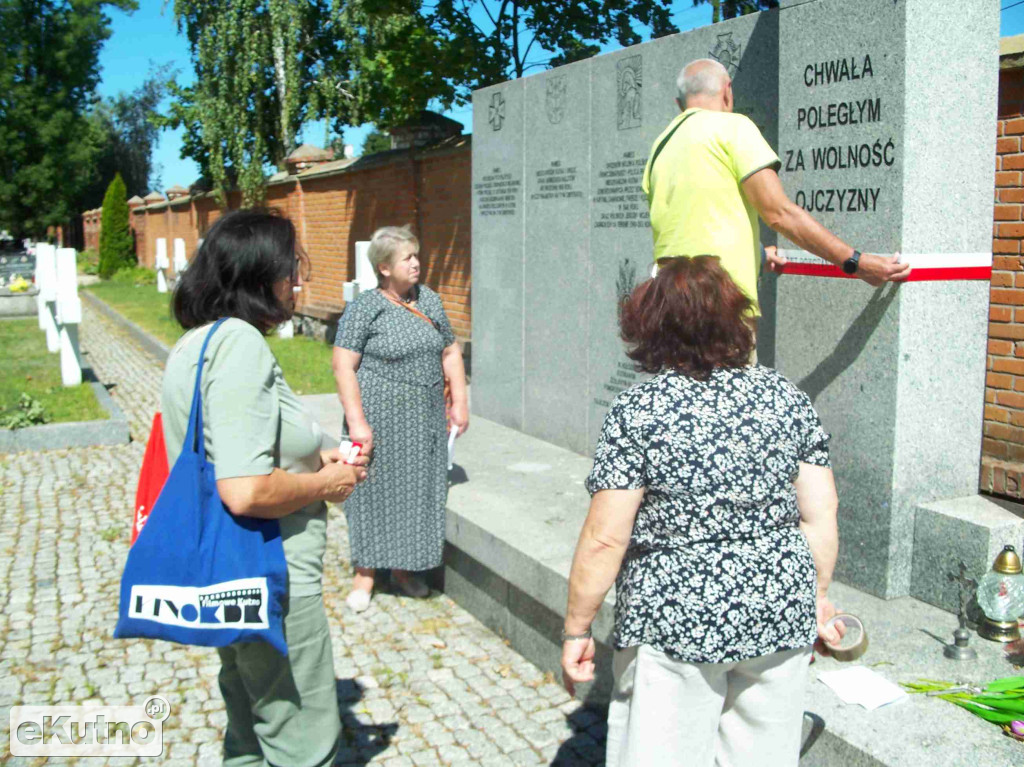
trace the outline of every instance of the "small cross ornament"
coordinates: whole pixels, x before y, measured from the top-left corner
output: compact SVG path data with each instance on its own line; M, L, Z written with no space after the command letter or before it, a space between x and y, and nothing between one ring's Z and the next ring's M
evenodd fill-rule
M958 591L960 608L958 617L960 626L954 631L954 643L946 645L944 649L945 657L956 660L972 660L977 658L976 651L968 646L970 634L967 628L967 606L977 587L977 580L968 577L967 565L962 561L958 561L958 573L947 573L947 581L958 584Z

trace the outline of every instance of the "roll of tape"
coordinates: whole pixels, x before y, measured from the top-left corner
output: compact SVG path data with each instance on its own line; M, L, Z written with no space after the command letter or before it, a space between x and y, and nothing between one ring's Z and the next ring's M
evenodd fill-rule
M828 629L835 626L836 622L842 621L847 630L853 627L859 629L859 636L856 641L846 645L842 640L839 644L824 643L832 657L841 662L853 661L864 655L869 645L867 632L862 621L852 614L841 613L834 616L825 624Z

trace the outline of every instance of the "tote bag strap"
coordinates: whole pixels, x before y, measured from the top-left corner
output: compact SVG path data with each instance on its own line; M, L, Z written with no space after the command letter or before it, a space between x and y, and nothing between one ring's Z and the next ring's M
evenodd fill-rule
M207 334L200 351L187 431L183 450L189 450L193 453L198 452L202 460L206 461L206 453L202 409L201 380L205 359L205 354L211 338L215 331L225 322L227 318L221 318L215 322Z

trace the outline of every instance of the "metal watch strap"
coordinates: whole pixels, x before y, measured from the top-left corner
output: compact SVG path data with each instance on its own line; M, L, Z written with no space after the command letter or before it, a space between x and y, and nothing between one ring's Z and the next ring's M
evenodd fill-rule
M588 640L592 638L592 632L589 628L582 634L567 634L563 628L561 632L561 642L569 641Z

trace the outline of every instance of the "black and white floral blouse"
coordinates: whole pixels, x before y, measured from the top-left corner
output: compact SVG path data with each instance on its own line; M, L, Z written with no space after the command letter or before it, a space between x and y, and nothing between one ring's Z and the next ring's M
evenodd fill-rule
M754 366L716 369L705 382L671 371L621 392L607 414L586 489L592 494L603 489L646 489L617 582L615 647L648 645L687 662L723 663L811 645L816 637L816 571L808 544L800 531L794 484L800 462L829 466L828 438L807 395L771 368Z

